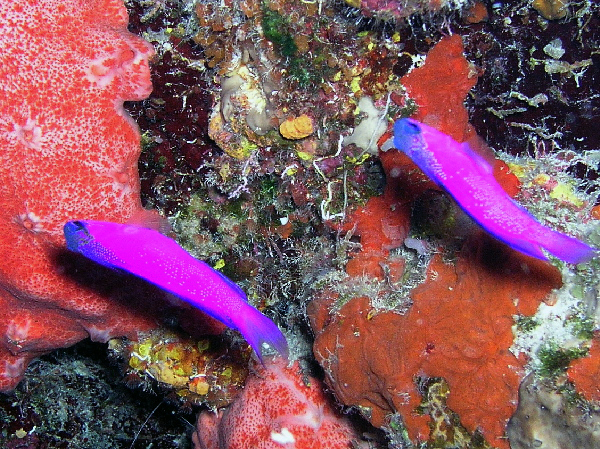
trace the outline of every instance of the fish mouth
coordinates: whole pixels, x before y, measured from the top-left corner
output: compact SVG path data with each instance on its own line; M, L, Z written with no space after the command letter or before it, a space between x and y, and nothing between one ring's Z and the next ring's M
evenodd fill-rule
M395 131L405 134L412 135L416 135L421 133L421 130L419 126L408 118L404 118L397 121L395 125L396 129Z
M84 223L80 221L69 221L64 225L63 230L66 242L66 245L68 249L75 252L79 252L82 246L89 242L92 238L87 229Z

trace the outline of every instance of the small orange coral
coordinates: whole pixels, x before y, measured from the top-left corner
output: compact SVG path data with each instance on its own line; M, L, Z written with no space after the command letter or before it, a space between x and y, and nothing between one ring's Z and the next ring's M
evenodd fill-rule
M468 114L463 102L466 95L476 83L478 72L465 58L463 54L464 47L460 36L455 35L441 39L428 53L423 67L416 68L403 77L401 81L410 97L415 100L419 108L412 117L440 130L460 142L464 142L474 135L474 130L468 123Z
M532 4L533 8L537 10L545 19L551 20L555 20L563 18L567 15L569 2L564 0L534 0Z
M486 21L489 17L488 11L486 6L484 2L476 1L471 7L466 10L464 17L465 22L469 24L474 24Z
M279 129L281 134L285 139L296 140L304 138L312 134L314 130L312 118L305 114L299 115L301 116L289 118L280 125Z
M508 165L504 161L500 160L495 160L493 166L494 172L494 176L496 180L502 187L508 195L514 198L520 191L521 187L521 183L517 176L511 171Z

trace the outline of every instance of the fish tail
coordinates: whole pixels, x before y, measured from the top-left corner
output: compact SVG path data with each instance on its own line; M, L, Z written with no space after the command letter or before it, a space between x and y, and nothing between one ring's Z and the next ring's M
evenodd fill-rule
M286 338L274 322L253 307L249 306L244 312L244 317L238 324L237 328L254 350L261 361L263 363L262 350L262 345L265 343L278 352L284 358L288 359L288 346Z
M590 246L573 237L552 230L548 230L539 241L539 244L551 254L556 257L569 263L578 264L587 262L598 255L598 249Z

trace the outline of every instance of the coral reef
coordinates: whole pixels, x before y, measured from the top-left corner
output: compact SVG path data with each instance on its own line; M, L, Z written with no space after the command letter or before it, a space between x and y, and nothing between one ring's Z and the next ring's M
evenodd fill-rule
M380 160L387 177L383 195L371 197L364 206L355 207L340 227L341 231L360 237L360 251L351 252L345 270L350 277L346 282L353 282L350 278L366 277L390 281L395 286L391 290L401 289L400 285L409 286L414 284L415 280L409 281L408 276L421 270L415 269L414 263L406 264L406 257L390 256L390 250L400 248L408 235L414 202L439 188L421 173L407 157L396 151L380 153ZM459 36L453 36L442 40L430 50L424 64L403 77L401 81L410 100L406 96L396 93L390 97L401 107L413 101L418 107L418 116L441 127L464 140L474 131L468 125L467 112L461 100L476 82L475 70L471 69L462 52L462 43ZM393 293L388 287L375 294L386 299L377 301L379 307L401 309L400 304L406 304L407 291ZM416 278L422 280L423 274L417 274ZM340 286L330 286L335 292Z
M3 228L0 256L3 261L0 271L0 302L3 312L0 322L0 391L15 388L31 358L56 348L68 346L88 336L103 341L114 335L132 334L152 325L152 320L139 309L119 301L132 296L114 288L92 265L64 254L62 227L66 220L81 217L118 221L133 219L147 222L153 216L142 210L139 194L139 181L136 162L140 151L138 130L123 108L123 101L144 99L152 90L148 61L153 53L151 45L127 31L127 13L120 1L62 2L48 0L41 2L4 2L0 8L1 49L0 80L4 92L0 106L0 137L3 150L0 168L0 218ZM81 284L83 275L95 280L102 293ZM65 273L81 270L75 278Z
M415 116L462 140L476 142L475 129L495 151L496 178L543 223L598 244L598 160L594 153L600 146L595 122L598 109L598 4L589 0L568 4L567 16L550 20L534 7L561 2L481 2L364 2L217 1L126 0L131 16L129 30L151 42L157 52L152 66L154 90L149 99L124 105L143 130L140 169L142 201L169 217L178 240L189 252L222 270L247 292L251 302L278 322L289 338L292 357L313 362L311 333L306 322L306 303L321 346L330 333L341 332L348 348L369 340L361 358L351 359L346 349L331 345L358 372L371 373L370 361L399 370L370 376L353 376L348 386L327 376L333 390L378 424L383 422L388 441L371 439L376 430L366 424L361 439L369 438L370 447L396 449L414 446L404 425L428 447L506 447L503 424L515 408L516 387L524 371L535 371L550 395L567 388L560 401L576 399L576 407L553 408L577 419L579 410L593 414L596 406L579 398L569 382L562 383L570 359L584 355L597 321L597 265L573 267L552 261L562 272L534 264L486 238L445 195L404 157L386 146L388 124L396 118ZM138 398L150 392L185 406L220 407L230 401L246 369L245 348L232 332L218 338L191 340L171 333L153 332L139 341L113 340L111 346ZM546 399L532 403L523 395L507 433L515 448L533 444L543 427L544 442L568 441L580 423L530 412ZM136 328L153 325L148 308L136 313L135 297L148 302L156 293L146 291L138 295L112 294L132 305L113 305ZM590 399L596 356L592 345L591 357L574 363L572 382ZM139 408L114 415L115 438L101 440L106 447L117 447L137 431L126 416ZM171 329L182 324L197 337L203 334L198 316L187 309L182 317L167 310L159 316ZM152 418L139 434L146 444L177 445L178 437L154 427ZM112 286L103 275L77 260L69 262L69 272L88 273L85 280L110 293ZM17 419L10 423L10 444L27 443L33 426ZM63 424L44 417L44 432L54 438ZM31 367L38 391L54 378ZM328 375L338 366L326 353L319 354ZM73 425L60 434L84 438L85 429ZM81 35L86 43L87 28L81 27L69 48L78 49ZM29 393L18 397L22 411L36 401ZM64 414L60 404L45 403L49 415ZM40 132L25 122L21 133L35 138ZM214 368L211 383L196 375L205 368ZM17 341L23 326L17 321L8 334ZM511 288L524 299L518 305L508 300ZM485 145L477 147L491 161L493 152ZM563 287L546 296L548 290L559 285L562 276ZM7 396L8 411L19 415ZM48 40L54 49L62 36ZM412 325L413 333L394 326ZM387 336L398 346L377 340ZM91 108L93 97L79 103ZM197 345L210 339L209 350ZM281 431L274 438L290 438ZM547 422L559 425L548 431Z
M329 307L338 310L362 293L369 295L368 318L374 319L381 310L406 311L413 300L410 293L425 277L432 250L440 243L427 237L440 235L448 263L458 260L452 253L475 228L450 206L442 224L436 217L433 208L425 206L429 198L444 199L435 186L392 150L379 155L387 179L383 190L380 183L381 172L366 153L378 124L398 115L424 114L458 140L475 139L463 101L466 95L469 107L498 104L496 90L510 89L510 79L502 79L486 57L488 49L506 55L517 46L501 25L503 14L520 17L524 9L500 4L490 9L488 20L459 27L469 59L477 61L482 70L467 62L460 37L454 34L432 50L421 68L420 57L440 36L430 29L413 27L409 33L362 33L340 19L329 3L294 5L284 2L271 2L261 8L244 4L216 7L201 2L200 25L196 40L203 48L206 60L217 75L215 89L216 100L211 117L211 135L226 154L208 158L201 170L209 176L199 183L193 174L179 177L185 187L193 180L200 189L191 195L193 207L185 208L175 226L201 257L223 258L226 267L242 279L256 298L264 298L281 313L288 312L288 324L293 324L299 311L291 303L307 294L306 284L312 282L317 295L333 298L310 307L314 317L330 320ZM509 402L499 409L497 425L489 414L485 434L492 439L503 434L504 424L514 407L519 376L505 373L511 380L511 388L500 388L498 395ZM310 115L314 134L294 142L283 142L277 130L286 118ZM488 358L523 367L526 358L516 359L507 352L511 342L511 305L501 321L503 339ZM516 167L510 161L495 160L496 177L512 196L528 194L511 170ZM474 118L477 126L498 149L510 138L526 151L525 128L512 127L506 135L495 136L480 120L485 111ZM310 77L311 70L303 72L312 88L303 88L294 56L300 55L319 66L326 54L327 67L321 80ZM531 298L531 304L538 304L550 289L561 284L557 273L551 269L545 289L528 291L527 281L520 277L523 295ZM466 416L467 429L474 431L477 412L460 407L460 398L449 402ZM545 112L531 100L526 118L533 128ZM423 235L409 235L409 225L418 218L428 230ZM265 19L265 40L247 40ZM482 269L476 256L467 263L474 274ZM546 35L530 17L529 33ZM372 108L358 106L365 94L372 98ZM483 38L486 28L495 32L496 41ZM337 233L332 242L326 235L327 226ZM480 399L491 393L485 388L478 389ZM492 153L487 147L479 146L488 159ZM414 390L413 406L419 403L418 390ZM420 428L426 436L425 418L420 419ZM347 138L355 132L360 146ZM457 399L469 394L458 387ZM505 103L524 101L507 96ZM257 126L256 116L268 120ZM521 263L495 248L515 264ZM515 47L499 45L510 40ZM333 29L324 34L324 23ZM514 152L518 145L503 147ZM478 235L470 245L477 248ZM177 189L185 197L187 189Z
M516 407L516 394L526 359L511 354L513 315L532 316L541 301L562 284L558 270L495 246L471 227L471 238L461 252L452 256L452 264L435 256L427 269L427 281L407 293L414 304L406 313L406 302L392 312L380 313L382 301L358 297L340 298L340 287L332 287L307 309L317 335L314 349L318 360L325 368L328 384L343 403L356 405L375 426L391 426L388 415L399 411L412 438L427 440L430 436L426 416L416 414L420 393L415 377L444 377L449 384L448 408L457 414L470 433L478 429L493 446L506 447L504 427ZM348 218L344 228L361 236L361 250L345 267L351 277L367 274L378 278L384 275L396 285L405 267L403 259L396 257L392 266L389 249L398 248L406 238L410 222L410 198L418 199L437 187L412 172L411 165L391 151L380 156L388 179L384 195L371 199ZM462 97L474 86L474 72L463 57L460 37L443 39L430 51L424 65L401 79L408 93L415 96L419 114L462 140L473 139L473 130L468 123ZM521 183L504 162L495 160L496 175L512 196L519 194ZM390 229L402 230L393 243L389 241ZM390 211L398 222L395 226L388 226ZM374 347L387 349L380 352L370 351ZM402 105L402 96L393 99ZM450 108L443 101L450 97ZM322 309L333 309L329 316ZM449 94L446 86L453 86Z
M253 448L274 449L282 447L297 448L349 449L354 447L353 442L357 437L349 423L332 409L319 381L303 374L297 362L290 367L285 366L285 361L270 361L249 377L243 391L229 408L216 414L212 412L203 412L198 419L197 429L193 437L196 449L232 449Z

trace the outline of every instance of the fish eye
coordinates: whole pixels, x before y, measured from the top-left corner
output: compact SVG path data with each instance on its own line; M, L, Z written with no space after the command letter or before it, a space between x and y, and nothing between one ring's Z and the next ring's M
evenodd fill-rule
M89 232L85 224L85 222L81 221L70 221L65 224L64 229L65 233L69 233L71 235L89 235Z
M408 118L404 118L397 121L395 128L397 134L408 135L416 135L421 133L421 130L418 124Z
M76 228L76 232L77 231L85 230L85 225L80 221L71 221L72 225Z
M91 240L93 240L85 226L85 222L79 221L69 221L64 224L63 230L66 241L66 245L69 250L76 252L80 252L81 245L85 245Z
M411 134L419 134L420 132L420 127L416 124L407 120L405 124L405 132Z

